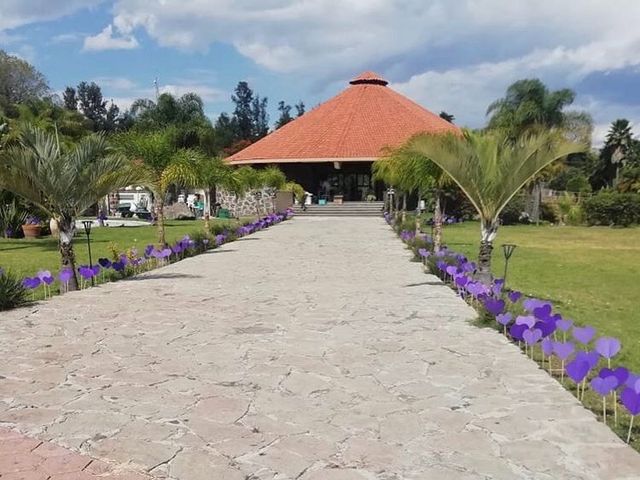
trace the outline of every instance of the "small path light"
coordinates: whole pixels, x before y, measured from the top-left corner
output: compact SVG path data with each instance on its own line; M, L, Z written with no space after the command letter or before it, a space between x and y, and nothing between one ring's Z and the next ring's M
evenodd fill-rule
M94 223L90 220L86 220L82 222L84 227L85 233L87 238L87 242L89 259L89 268L93 267L92 262L91 247L90 238L92 223ZM95 285L95 280L93 275L91 279L92 286Z
M512 244L503 244L502 246L505 259L504 275L503 276L504 284L506 287L506 281L507 277L508 267L509 260L513 254L517 246L518 245Z

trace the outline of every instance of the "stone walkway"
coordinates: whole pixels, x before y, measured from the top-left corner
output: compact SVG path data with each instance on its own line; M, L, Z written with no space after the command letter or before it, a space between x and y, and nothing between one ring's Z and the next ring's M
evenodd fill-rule
M279 480L522 479L640 479L640 456L625 445L577 401L497 333L467 324L475 313L434 277L425 275L381 219L298 218L206 254L143 276L68 295L37 306L0 315L0 424L121 468L184 480Z

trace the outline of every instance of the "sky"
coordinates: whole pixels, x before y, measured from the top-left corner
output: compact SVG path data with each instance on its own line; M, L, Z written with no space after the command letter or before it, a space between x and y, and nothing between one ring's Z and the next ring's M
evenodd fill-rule
M457 124L474 128L485 125L487 105L503 95L509 84L521 78L540 78L552 89L569 87L578 94L572 109L589 111L595 120L594 144L600 144L612 120L623 117L640 126L640 0L140 0L0 0L0 48L30 61L48 78L51 88L58 92L81 81L97 81L106 97L125 109L138 97L153 98L155 77L161 90L180 95L191 90L203 96L207 114L214 119L220 112L233 110L230 98L237 81L246 80L257 94L269 97L271 121L276 120L278 100L293 104L302 99L309 109L334 95L363 70L374 70L388 80L393 88L438 114L442 109L454 115Z

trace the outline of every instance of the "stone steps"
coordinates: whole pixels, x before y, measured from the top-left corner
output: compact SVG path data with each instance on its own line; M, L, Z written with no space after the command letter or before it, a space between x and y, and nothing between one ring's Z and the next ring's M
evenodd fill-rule
M376 217L382 215L383 202L346 202L342 204L329 203L325 205L319 205L315 204L307 206L307 208L304 212L297 204L294 208L295 214L299 216L328 216L371 217Z

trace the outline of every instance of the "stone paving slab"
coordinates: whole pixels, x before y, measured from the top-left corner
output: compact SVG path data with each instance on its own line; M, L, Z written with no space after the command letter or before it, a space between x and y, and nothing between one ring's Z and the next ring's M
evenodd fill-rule
M16 431L0 427L0 479L5 480L150 480L149 476L119 469L119 466L111 465L48 442L25 436Z
M557 383L497 333L468 324L476 313L433 276L425 275L381 218L298 218L216 250L133 279L73 293L36 306L0 315L0 424L112 464L179 480L345 480L456 479L615 480L640 478L640 458Z

